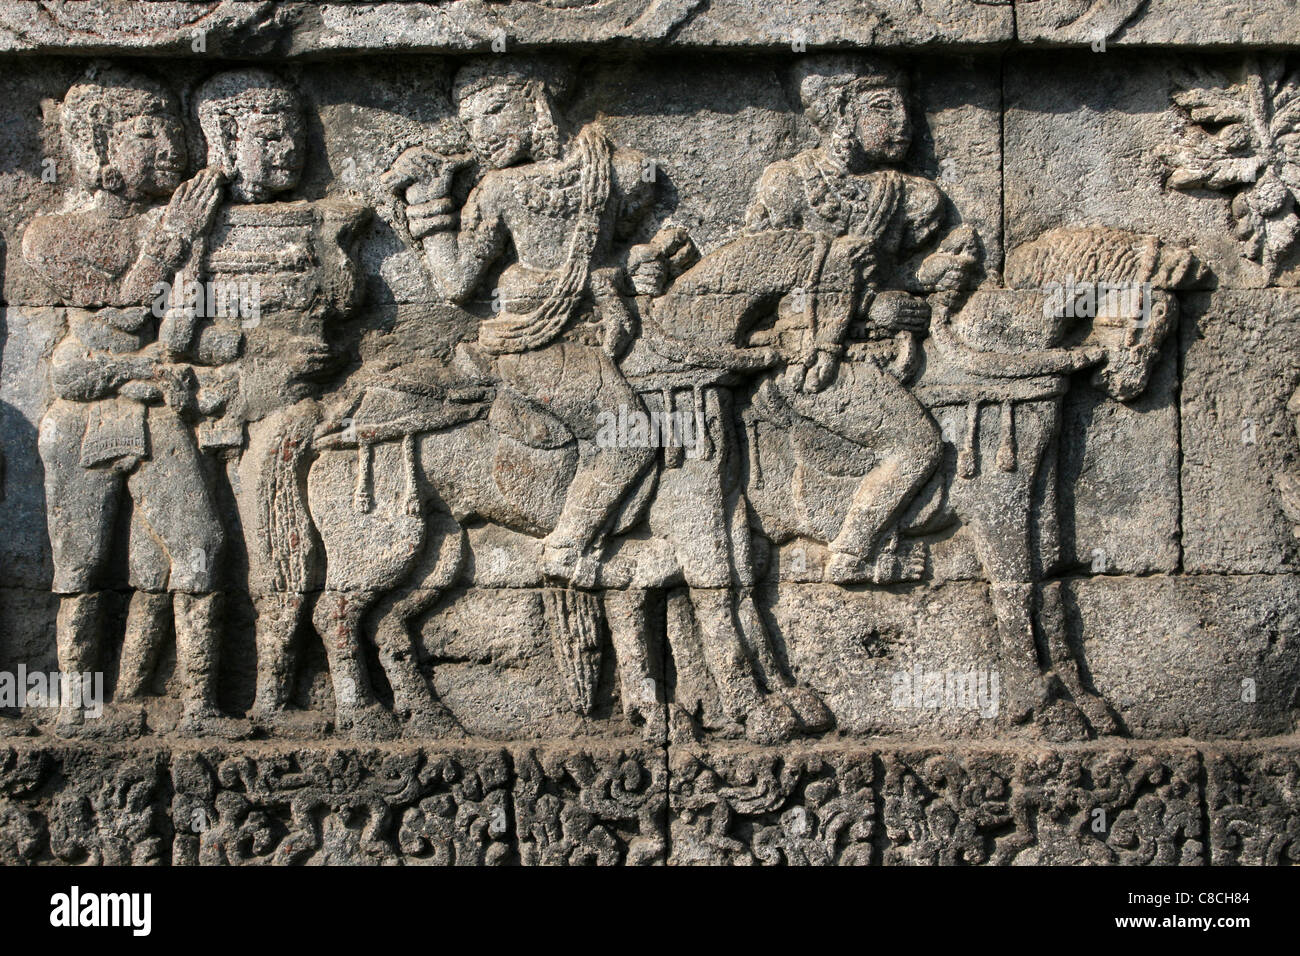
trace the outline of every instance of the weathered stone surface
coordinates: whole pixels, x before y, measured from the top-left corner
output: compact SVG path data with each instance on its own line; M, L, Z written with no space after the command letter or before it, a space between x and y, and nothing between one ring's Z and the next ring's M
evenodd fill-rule
M98 3L9 2L0 18L0 860L27 863L299 864L1097 864L1293 862L1294 735L1300 699L1300 372L1294 321L1300 270L1300 67L1285 5L1053 0L857 0L831 3L673 0Z
M1297 346L1297 318L1300 314L1300 297L1286 290L1251 292L1221 291L1197 298L1182 332L1184 384L1181 396L1183 528L1184 562L1187 570L1230 573L1294 571L1300 556L1292 478L1300 469L1300 438L1288 402L1300 381L1300 350Z
M828 46L986 45L1009 41L1012 36L1011 0L844 0L829 4L807 0L775 6L749 0L579 0L572 2L457 0L443 3L400 0L385 3L321 2L171 2L167 0L69 0L56 4L27 0L12 0L0 16L0 51L202 53L230 56L273 53L285 56L403 51L494 52L551 46L700 47L814 48Z
M1023 43L1082 44L1103 52L1110 46L1136 45L1177 45L1191 47L1271 46L1300 43L1292 8L1288 0L1226 0L1220 3L1190 5L1173 0L1016 0L1016 35Z
M1084 639L1084 655L1096 690L1113 706L1131 735L1151 738L1185 736L1198 739L1274 735L1293 730L1300 704L1300 655L1294 637L1300 630L1297 618L1297 581L1290 575L1193 576L1094 577L1067 582L1067 612L1076 618Z

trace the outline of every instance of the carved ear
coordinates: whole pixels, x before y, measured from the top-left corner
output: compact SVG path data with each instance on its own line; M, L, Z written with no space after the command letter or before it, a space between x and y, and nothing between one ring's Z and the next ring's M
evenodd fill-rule
M234 151L238 138L238 121L233 115L223 114L218 117L218 127L220 139L219 148L221 160L221 171L228 179L233 178L235 172Z
M90 134L89 140L101 168L108 163L108 149L110 126L112 120L109 112L102 104L94 103L88 109L86 120Z

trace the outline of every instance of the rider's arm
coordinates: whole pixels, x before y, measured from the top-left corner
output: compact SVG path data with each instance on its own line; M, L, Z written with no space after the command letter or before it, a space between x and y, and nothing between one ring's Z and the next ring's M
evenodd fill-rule
M423 239L423 251L430 270L445 296L453 302L465 302L475 290L491 265L503 252L508 233L499 213L500 206L495 197L498 181L489 175L471 193L459 216L447 215L439 218L435 226Z

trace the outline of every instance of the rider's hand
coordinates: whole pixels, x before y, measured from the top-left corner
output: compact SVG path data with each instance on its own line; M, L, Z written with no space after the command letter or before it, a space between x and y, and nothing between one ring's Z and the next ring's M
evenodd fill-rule
M403 198L410 204L417 204L450 195L451 183L456 172L468 163L468 157L441 155L423 146L415 146L407 149L401 154L390 169L381 175L381 182L393 194Z
M897 331L924 332L928 326L930 315L930 307L926 301L900 291L886 291L878 294L872 302L868 314L869 321L874 327Z
M799 384L799 390L808 393L816 393L821 391L833 382L839 365L839 357L831 351L818 350Z
M662 253L651 244L639 244L631 248L628 253L626 272L637 294L654 296L662 293L667 285L668 275L667 265Z

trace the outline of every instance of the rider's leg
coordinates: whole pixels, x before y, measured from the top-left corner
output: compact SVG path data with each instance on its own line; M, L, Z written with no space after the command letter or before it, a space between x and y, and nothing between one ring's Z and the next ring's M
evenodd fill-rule
M504 381L557 416L577 438L591 442L595 439L604 415L619 415L621 410L645 412L639 397L606 354L596 347L560 342L537 351L501 356L497 365ZM544 559L546 572L584 585L594 583L594 568L591 559L620 503L655 460L656 450L648 447L601 447L594 445L579 463L555 528L547 538Z
M859 482L837 536L830 542L832 557L828 572L831 579L889 581L905 576L882 551L899 516L942 461L942 444L939 429L925 409L898 381L871 361L842 366L834 384L823 392L801 398L796 409L817 423L872 450L878 462Z

